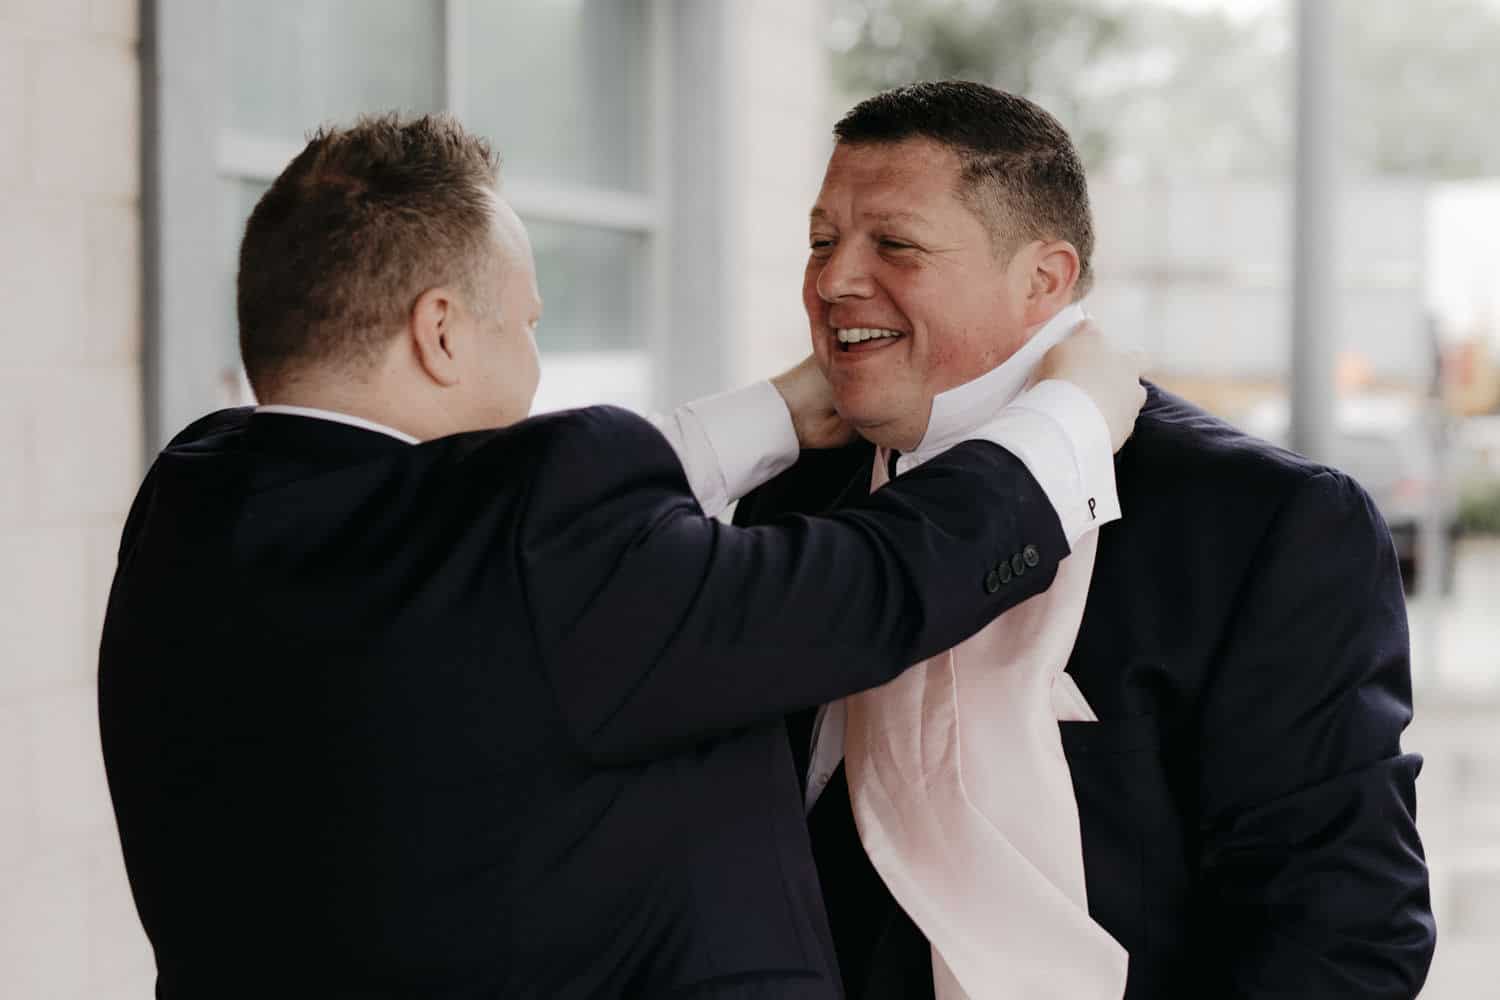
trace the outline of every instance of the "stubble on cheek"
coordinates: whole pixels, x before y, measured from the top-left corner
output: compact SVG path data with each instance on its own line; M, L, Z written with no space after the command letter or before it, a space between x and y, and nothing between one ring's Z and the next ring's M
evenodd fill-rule
M920 367L924 387L933 395L977 379L1000 365L1014 352L1004 345L991 342L982 336L971 333L941 338L932 342Z

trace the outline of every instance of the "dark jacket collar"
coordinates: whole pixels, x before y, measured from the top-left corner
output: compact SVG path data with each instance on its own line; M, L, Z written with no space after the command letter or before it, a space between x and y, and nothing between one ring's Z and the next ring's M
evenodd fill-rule
M246 442L252 450L320 459L359 460L397 453L417 447L384 433L320 418L289 414L254 412L249 417L246 427Z
M854 473L826 510L832 511L854 504L870 494L876 450L871 446L866 445L862 450L863 456L859 461Z

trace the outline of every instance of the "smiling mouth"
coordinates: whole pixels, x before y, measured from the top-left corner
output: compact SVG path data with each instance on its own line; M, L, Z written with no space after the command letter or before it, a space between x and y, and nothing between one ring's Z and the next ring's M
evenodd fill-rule
M888 346L904 336L903 332L881 328L845 328L834 330L840 352L845 353L855 352L862 353Z

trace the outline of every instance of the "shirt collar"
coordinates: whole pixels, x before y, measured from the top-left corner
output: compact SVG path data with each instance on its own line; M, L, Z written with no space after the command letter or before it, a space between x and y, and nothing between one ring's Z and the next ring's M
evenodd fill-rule
M910 454L911 466L924 462L972 435L974 431L993 418L1022 392L1044 355L1066 337L1088 315L1081 304L1073 303L1061 310L1035 333L1030 340L1002 364L977 378L934 396L927 429L920 443Z
M325 409L277 404L257 406L255 413L278 414L305 417L339 423L390 436L410 445L420 444L419 439L403 432L379 423L355 416Z

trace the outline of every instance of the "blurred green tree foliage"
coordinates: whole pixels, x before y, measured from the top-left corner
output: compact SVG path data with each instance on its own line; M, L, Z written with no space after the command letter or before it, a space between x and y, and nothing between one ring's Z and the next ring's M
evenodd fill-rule
M1188 9L1152 0L832 0L828 37L842 107L887 87L920 79L968 78L1026 94L1056 113L1071 131L1090 168L1136 175L1266 176L1288 167L1291 141L1291 28L1288 3L1273 3L1257 14L1237 17L1221 9ZM1338 32L1343 142L1355 172L1448 178L1500 175L1500 129L1491 127L1490 103L1500 94L1500 0L1342 0Z

